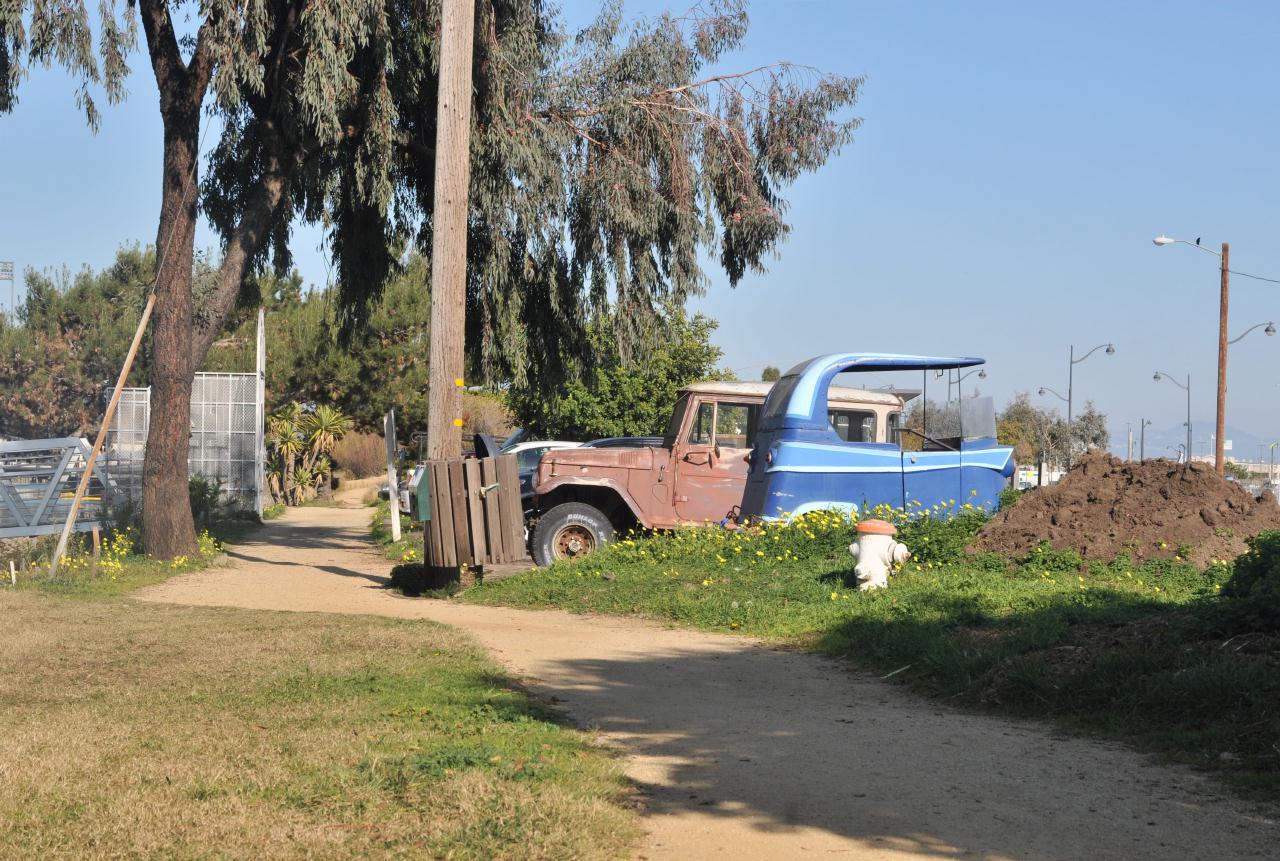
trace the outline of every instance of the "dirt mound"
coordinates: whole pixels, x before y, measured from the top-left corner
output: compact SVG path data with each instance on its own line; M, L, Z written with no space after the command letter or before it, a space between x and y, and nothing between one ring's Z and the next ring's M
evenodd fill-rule
M1123 461L1101 452L1085 456L1057 485L1024 494L1014 506L997 514L980 532L974 547L1018 558L1046 540L1057 550L1076 550L1087 560L1109 561L1123 552L1136 560L1174 557L1181 545L1191 545L1190 560L1203 567L1212 559L1233 558L1247 549L1244 539L1261 531L1280 528L1280 507L1271 491L1256 499L1239 485L1219 477L1209 465L1201 463L1181 464L1161 459L1140 463Z

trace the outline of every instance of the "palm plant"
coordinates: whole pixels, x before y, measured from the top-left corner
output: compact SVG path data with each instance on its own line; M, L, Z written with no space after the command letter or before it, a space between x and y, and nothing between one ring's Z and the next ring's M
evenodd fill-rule
M315 456L328 454L340 438L353 429L355 421L337 409L326 405L319 405L306 419L303 428L307 436L308 443Z
M273 453L268 474L268 484L274 500L295 506L313 497L327 484L332 473L332 466L328 455L336 443L355 426L352 419L333 407L321 404L309 412L300 403L292 402L271 416L267 421L266 440Z

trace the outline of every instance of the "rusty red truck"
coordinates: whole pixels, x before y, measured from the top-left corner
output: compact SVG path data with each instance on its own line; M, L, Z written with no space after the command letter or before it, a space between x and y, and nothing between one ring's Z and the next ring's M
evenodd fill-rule
M773 383L755 382L702 382L682 388L660 446L578 448L549 451L542 458L534 478L534 502L528 516L531 555L539 565L583 556L634 527L668 529L681 524L735 523L742 503L760 412ZM905 401L915 394L831 386L827 399L831 427L845 442L895 442Z

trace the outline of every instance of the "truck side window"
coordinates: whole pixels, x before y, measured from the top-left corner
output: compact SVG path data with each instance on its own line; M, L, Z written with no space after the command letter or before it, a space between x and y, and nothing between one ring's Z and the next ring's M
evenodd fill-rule
M715 443L720 446L733 449L747 449L753 446L760 407L756 405L733 403L720 403L717 410Z
M700 404L691 426L688 442L695 445L711 445L713 440L715 402L704 402Z
M848 442L876 442L876 417L873 412L850 410L831 410L829 414L829 422L841 440Z

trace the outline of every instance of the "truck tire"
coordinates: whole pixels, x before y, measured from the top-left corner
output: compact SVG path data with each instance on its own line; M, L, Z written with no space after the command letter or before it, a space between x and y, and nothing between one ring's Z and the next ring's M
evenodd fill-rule
M614 529L608 518L596 508L588 504L572 502L558 505L542 515L534 531L531 545L531 554L537 565L544 567L556 561L576 559L585 556L614 539Z

